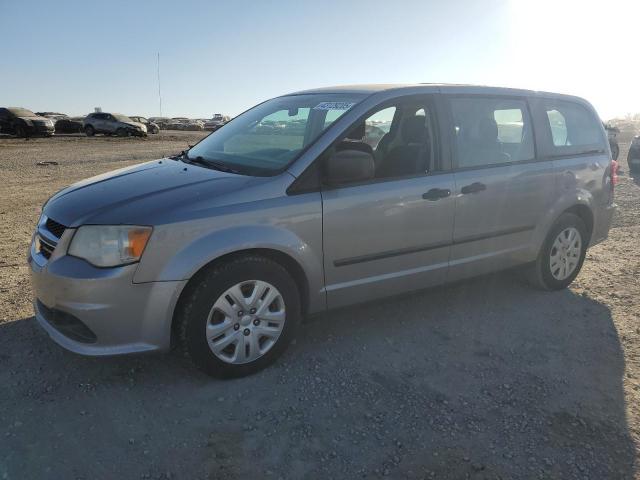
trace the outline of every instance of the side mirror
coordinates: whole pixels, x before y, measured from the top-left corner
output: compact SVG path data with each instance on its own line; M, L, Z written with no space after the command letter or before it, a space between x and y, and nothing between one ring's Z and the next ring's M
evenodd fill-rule
M327 161L326 167L325 184L332 186L338 186L343 184L360 182L369 180L374 178L375 170L375 164L373 156L369 153L358 150L343 150L334 153Z

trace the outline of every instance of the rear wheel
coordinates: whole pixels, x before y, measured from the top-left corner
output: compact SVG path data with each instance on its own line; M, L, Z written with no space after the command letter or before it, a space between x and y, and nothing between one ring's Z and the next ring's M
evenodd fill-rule
M635 157L631 157L629 154L628 159L628 163L630 172L635 173L640 173L640 160Z
M95 134L95 129L91 125L87 125L84 130L86 135L89 136L94 136Z
M613 160L617 160L619 156L619 147L617 143L614 143L611 147L612 156Z
M536 287L546 290L558 290L566 288L577 276L582 266L586 253L589 237L586 226L579 216L569 213L565 213L559 217L550 230L536 260L528 269L528 276L530 283Z
M181 304L177 317L181 342L188 355L197 366L210 375L220 378L238 377L253 373L269 365L282 354L294 336L301 317L299 293L294 280L282 266L271 260L256 255L238 258L214 267L202 273Z

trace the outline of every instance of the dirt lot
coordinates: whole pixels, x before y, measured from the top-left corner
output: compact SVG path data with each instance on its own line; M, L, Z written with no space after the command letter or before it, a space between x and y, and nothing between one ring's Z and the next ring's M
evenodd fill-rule
M500 274L397 299L324 315L306 322L296 343L276 365L252 377L225 382L209 379L176 354L105 359L84 358L60 349L38 328L32 316L30 286L24 257L41 204L58 189L81 178L178 151L199 138L199 133L164 133L144 139L61 137L28 141L0 138L0 400L0 479L79 479L182 478L186 479L305 478L471 478L638 479L640 438L640 181L627 177L626 157L631 132L621 134L622 178L616 194L620 210L608 241L590 250L583 271L570 289L555 293L537 292L514 280L513 274ZM39 161L56 161L60 165L38 166Z

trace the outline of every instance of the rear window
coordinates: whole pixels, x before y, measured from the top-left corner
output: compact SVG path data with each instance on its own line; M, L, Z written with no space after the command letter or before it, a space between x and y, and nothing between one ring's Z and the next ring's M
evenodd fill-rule
M544 102L546 117L549 128L552 152L559 154L573 154L588 153L594 150L604 150L604 138L599 120L586 108L580 104L564 101L554 101L548 100Z

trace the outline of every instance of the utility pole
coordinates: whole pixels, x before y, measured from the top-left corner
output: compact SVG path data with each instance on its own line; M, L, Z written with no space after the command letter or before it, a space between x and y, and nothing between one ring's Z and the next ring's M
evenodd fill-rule
M162 103L161 94L160 73L160 55L158 51L157 56L157 69L158 89L159 103L160 117L162 117Z

